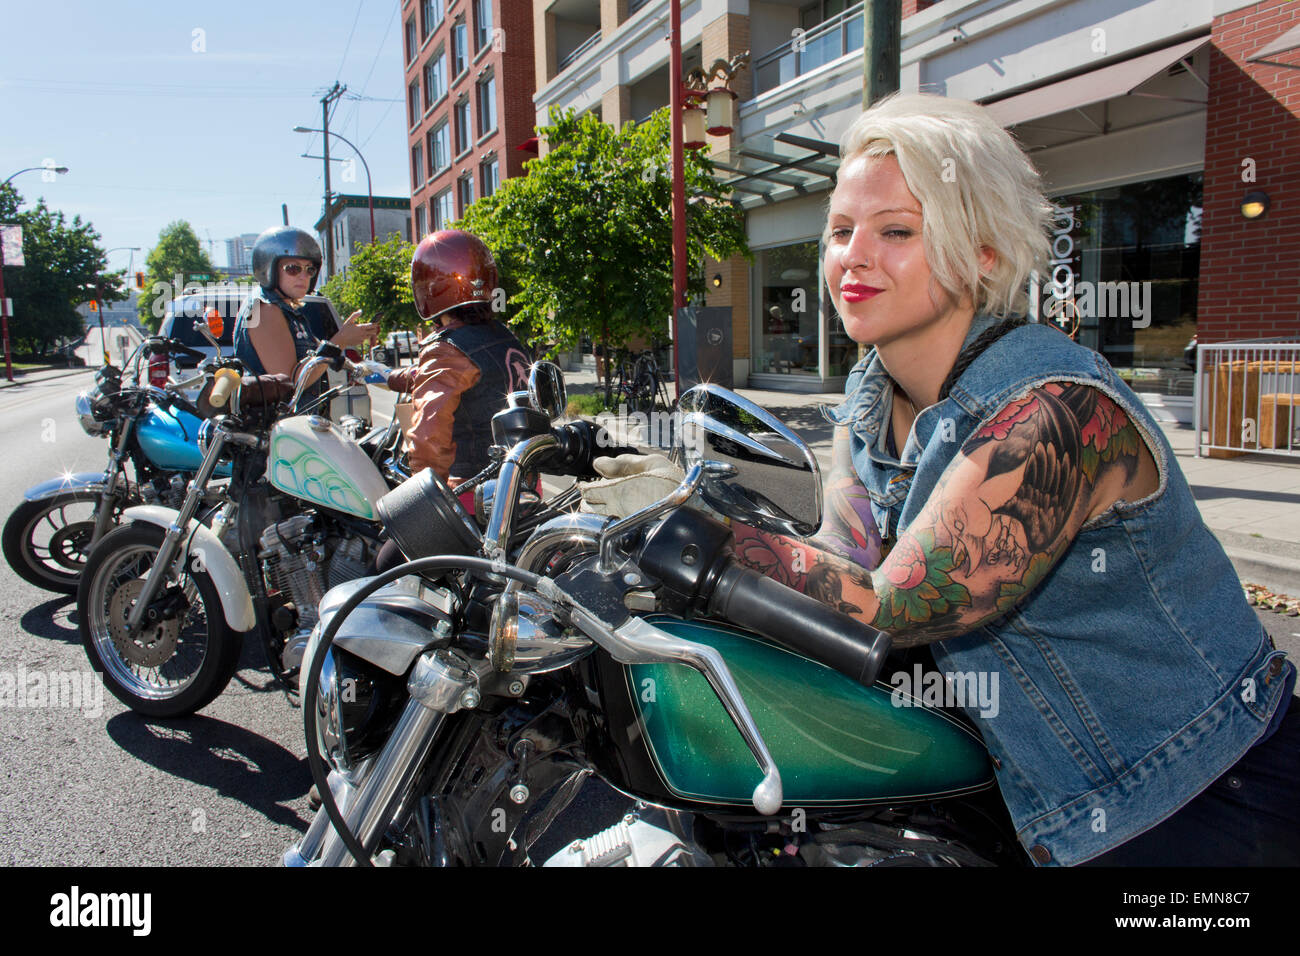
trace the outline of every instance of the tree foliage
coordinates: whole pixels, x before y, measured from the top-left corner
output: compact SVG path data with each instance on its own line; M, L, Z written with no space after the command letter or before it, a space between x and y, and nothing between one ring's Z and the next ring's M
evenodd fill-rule
M507 179L493 195L480 199L468 210L462 225L486 242L497 258L515 324L524 326L529 339L571 348L584 335L608 345L621 345L634 336L661 340L667 332L672 302L672 245L669 111L664 107L641 125L626 124L619 131L590 115L551 110L551 125L536 130L550 148L545 156L527 162L526 175ZM690 292L703 292L702 273L705 253L719 261L739 253L748 256L742 214L728 199L729 190L714 178L712 164L701 151L687 151L684 168L688 205L687 228Z
M411 263L415 247L394 232L387 241L357 245L346 271L333 275L321 290L335 305L340 314L345 317L359 308L367 322L378 321L383 334L399 330L415 330L420 322L414 303L410 279Z
M203 281L215 280L216 269L190 224L182 219L168 224L160 233L158 241L147 257L145 263L145 287L138 298L138 313L141 324L156 332L165 313L166 302L180 296L186 284L201 276L209 277Z
M98 231L76 215L69 224L63 212L49 209L42 198L34 208L21 212L22 198L13 185L0 186L0 222L22 226L25 266L4 266L5 296L13 300L9 335L15 350L42 354L61 338L81 337L85 328L76 306L96 296L105 303L125 299L128 295L121 287L122 273L103 274L107 262Z

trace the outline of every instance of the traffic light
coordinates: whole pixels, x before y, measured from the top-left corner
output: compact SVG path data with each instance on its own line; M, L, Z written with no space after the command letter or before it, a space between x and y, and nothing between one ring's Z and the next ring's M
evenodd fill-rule
M99 306L97 301L93 299L89 301L89 311L96 314L99 310Z
M135 283L137 290L143 290L145 286L145 274L142 270L135 273Z

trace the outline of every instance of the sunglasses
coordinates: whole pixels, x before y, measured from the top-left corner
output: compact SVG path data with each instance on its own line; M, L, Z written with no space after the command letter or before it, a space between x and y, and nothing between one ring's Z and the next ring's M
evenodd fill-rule
M318 272L318 268L314 265L309 264L305 266L299 263L285 263L281 265L283 272L291 276L296 276L305 270L309 277L314 277Z

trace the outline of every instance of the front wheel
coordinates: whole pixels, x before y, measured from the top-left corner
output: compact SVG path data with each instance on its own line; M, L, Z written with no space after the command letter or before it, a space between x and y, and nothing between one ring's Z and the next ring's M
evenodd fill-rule
M134 711L152 717L174 717L192 714L215 699L233 676L242 650L242 634L231 629L225 619L217 588L201 563L188 564L179 580L166 580L151 602L147 620L133 638L126 623L164 540L163 528L135 522L106 535L90 554L78 594L79 627L87 656L111 693Z
M4 526L2 537L4 555L13 570L26 581L40 588L62 594L75 594L90 550L101 495L97 492L72 491L50 498L24 502L15 509Z

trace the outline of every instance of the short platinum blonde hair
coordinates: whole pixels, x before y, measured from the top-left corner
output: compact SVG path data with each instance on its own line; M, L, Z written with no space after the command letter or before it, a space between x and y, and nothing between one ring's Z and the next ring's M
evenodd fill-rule
M1027 282L1032 271L1042 271L1048 259L1051 206L1043 194L1040 175L1013 137L995 122L984 108L970 101L923 93L895 93L873 104L851 126L841 141L841 168L859 157L881 158L894 155L909 189L922 205L922 237L926 260L937 282L954 297L969 293L976 311L1001 316L1026 313L1028 306ZM996 252L996 262L987 275L980 272L979 254L983 246Z

